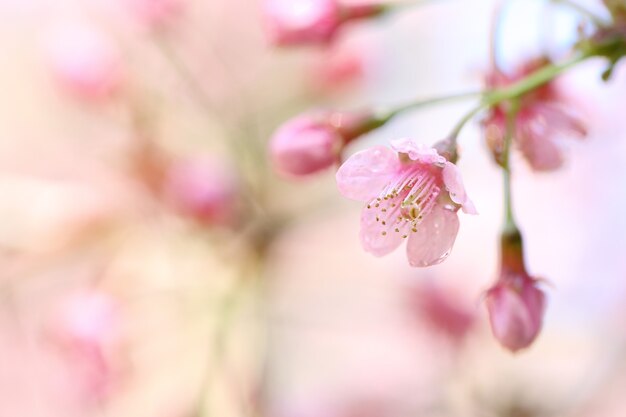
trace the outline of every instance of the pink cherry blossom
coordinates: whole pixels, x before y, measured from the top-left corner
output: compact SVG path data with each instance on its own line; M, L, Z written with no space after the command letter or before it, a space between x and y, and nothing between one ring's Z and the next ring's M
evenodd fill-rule
M538 281L524 273L509 273L502 276L496 284L486 294L486 305L488 310L492 331L497 340L505 347L514 352L527 347L535 340L541 330L545 304L545 295L537 286Z
M54 76L66 90L84 99L99 100L110 97L119 90L123 81L122 59L119 51L113 41L95 28L85 24L70 24L54 30L50 35L48 41L49 63Z
M298 116L288 121L277 130L271 139L269 149L273 166L276 171L283 175L293 177L300 177L319 172L339 163L341 151L347 143L375 126L375 120L370 112L361 112L349 113L326 111L319 111Z
M579 115L573 105L572 101L565 96L556 81L551 81L522 97L515 122L514 140L517 146L533 169L540 171L550 171L559 168L563 162L563 157L559 140L566 137L581 138L586 136L587 130ZM504 139L506 128L506 109L500 105L492 108L483 121L483 125L487 142L495 157L499 162L503 151ZM518 81L547 63L546 59L538 59L527 63L511 74L505 74L497 69L487 77L487 86L492 89L505 87Z
M339 169L336 176L339 191L346 197L367 203L362 212L360 237L363 248L377 257L391 253L407 238L407 255L411 266L422 267L438 264L448 256L453 246L459 227L457 212L459 208L470 214L477 214L474 206L466 193L456 166L438 153L436 149L423 147L408 138L392 142L392 149L382 146L377 146L357 153L348 159Z
M226 164L208 156L198 157L181 159L172 163L167 171L164 186L164 193L173 206L183 214L205 223L217 225L229 225L236 219L240 188L236 172Z

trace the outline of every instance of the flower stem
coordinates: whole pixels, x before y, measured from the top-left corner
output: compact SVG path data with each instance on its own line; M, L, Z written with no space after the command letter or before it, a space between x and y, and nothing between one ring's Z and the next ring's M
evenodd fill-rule
M481 111L499 104L508 100L517 100L525 94L547 83L570 68L583 61L593 56L592 52L575 56L571 59L559 64L550 64L536 71L525 78L507 87L489 92L484 94L481 103L466 113L454 127L449 136L454 144L464 126L477 114Z
M386 122L398 115L410 111L420 109L420 108L452 101L478 97L482 96L485 92L481 91L472 91L470 92L457 93L451 95L434 97L410 102L395 108L390 111L383 112L380 119Z
M512 100L510 109L506 112L506 129L504 139L502 160L504 199L504 216L505 220L504 229L504 234L512 234L518 231L513 212L512 203L511 178L510 156L511 146L515 130L516 118L519 108L519 100Z
M547 83L562 73L579 63L594 55L590 53L584 53L576 56L560 64L553 64L547 65L531 74L527 77L509 86L486 95L484 101L484 106L492 106L506 100L516 99L529 92Z

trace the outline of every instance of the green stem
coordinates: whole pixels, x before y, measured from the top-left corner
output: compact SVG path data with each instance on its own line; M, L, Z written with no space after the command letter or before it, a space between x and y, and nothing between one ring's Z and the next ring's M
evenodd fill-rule
M547 83L562 73L579 63L594 55L587 53L578 55L562 63L548 65L536 71L527 77L511 85L500 90L496 90L485 96L484 106L492 106L506 100L516 99L529 92Z
M451 95L435 97L414 101L400 106L390 111L385 112L379 117L382 121L386 122L396 116L405 112L419 109L423 107L440 104L453 101L471 98L482 96L485 93L481 91L472 91L470 92L457 93Z
M465 114L455 126L449 136L455 145L458 136L465 125L477 114L483 110L497 105L508 100L516 100L531 91L547 83L570 68L583 61L593 56L592 52L575 56L571 59L559 64L552 64L544 67L531 74L527 77L507 87L484 94L481 103Z
M515 130L516 118L519 107L519 102L516 100L511 103L511 107L506 114L506 128L504 140L502 160L504 197L504 214L505 220L504 229L505 233L509 234L518 231L513 212L512 203L511 176L510 157L511 146Z

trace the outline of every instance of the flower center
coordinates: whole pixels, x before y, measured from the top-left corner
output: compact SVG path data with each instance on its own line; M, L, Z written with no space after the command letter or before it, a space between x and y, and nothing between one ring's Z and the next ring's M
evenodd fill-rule
M416 168L407 170L385 188L378 197L374 199L367 205L367 209L376 211L375 221L381 225L381 235L385 236L388 232L401 233L403 238L407 238L409 233L417 231L417 227L433 208L440 193L441 189L437 184L437 177L432 173L417 166Z

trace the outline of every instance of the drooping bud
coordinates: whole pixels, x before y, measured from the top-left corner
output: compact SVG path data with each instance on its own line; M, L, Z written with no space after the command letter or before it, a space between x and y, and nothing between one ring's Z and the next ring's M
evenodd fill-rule
M332 40L341 26L347 21L367 18L381 14L386 8L381 5L342 5L336 0L265 0L264 8L265 19L271 42L276 45L287 46L305 44L327 44Z
M170 165L165 176L164 185L164 194L169 201L180 213L193 218L204 223L223 226L231 224L237 216L237 206L239 199L239 183L235 170L209 156L198 157L178 160Z
M276 171L284 175L294 177L301 177L324 170L340 162L340 155L346 144L358 137L382 125L387 120L379 118L369 111L348 113L344 112L321 111L301 115L285 123L276 131L271 140L269 148L273 165Z
M528 274L525 268L523 258L522 241L518 231L511 234L503 234L501 249L502 255L500 275L495 285L487 291L485 299L493 334L504 347L514 352L530 346L536 338L541 330L546 301L544 292L538 287L539 281Z
M102 100L110 97L118 91L123 81L123 72L121 55L114 42L105 35L94 28L83 24L71 24L53 31L48 39L49 64L53 74L64 89L81 98L91 100Z

